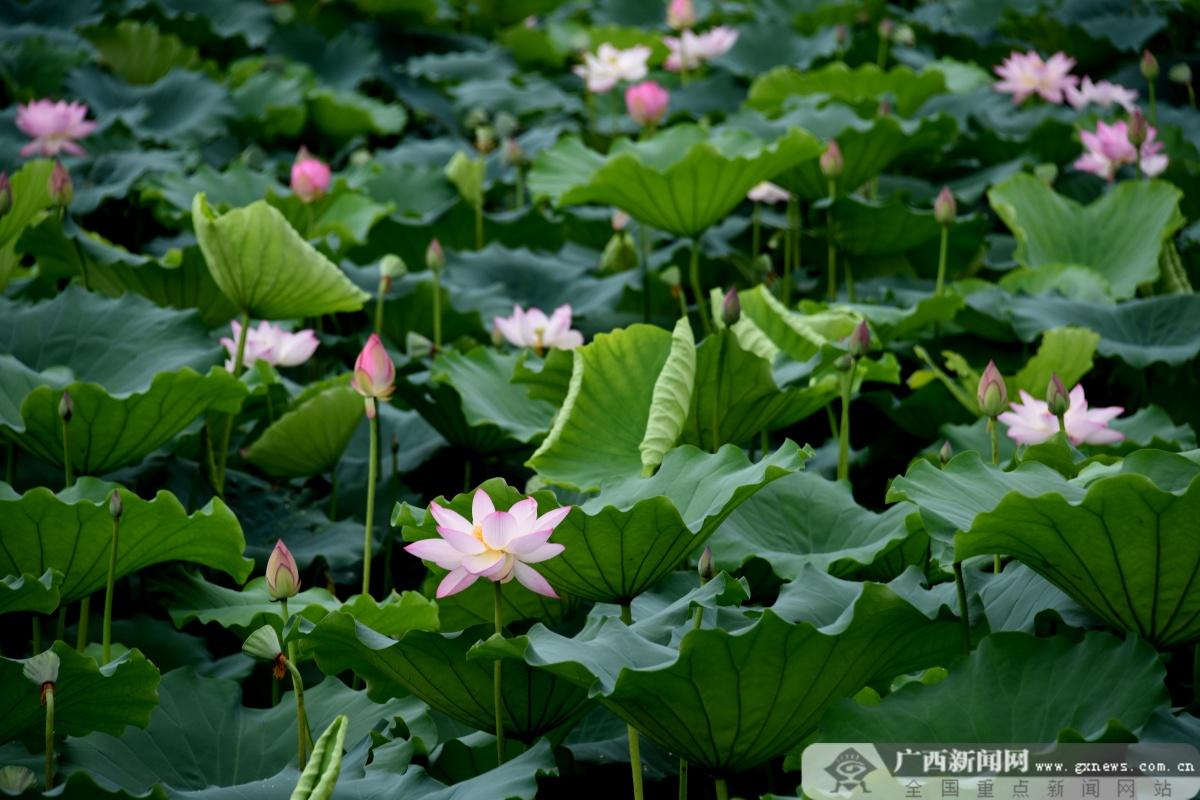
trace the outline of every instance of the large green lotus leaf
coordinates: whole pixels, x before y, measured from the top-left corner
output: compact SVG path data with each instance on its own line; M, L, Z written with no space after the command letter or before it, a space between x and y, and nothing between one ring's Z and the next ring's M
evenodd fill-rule
M193 201L192 216L197 239L215 281L222 291L238 308L256 318L283 319L360 310L369 296L354 285L339 268L301 237L277 209L262 200L218 216L208 203L203 193L198 193Z
M1154 650L1133 636L1122 642L1103 632L1088 632L1078 644L1062 637L1039 639L1025 633L1005 632L986 636L966 659L950 666L950 676L932 686L916 681L900 688L872 707L845 700L829 710L821 724L821 738L826 741L939 742L989 743L1020 742L1085 741L1104 738L1107 732L1138 731L1157 709L1168 704L1164 667ZM1021 713L1021 709L1036 709L1036 713Z
M113 788L105 782L103 786L85 772L74 772L61 779L56 778L55 792L54 797L60 800L98 800L102 798L113 798L117 800L168 800L168 796L160 787L145 793L138 792L133 793L117 788ZM16 796L20 798L39 799L45 797L36 781L35 784ZM37 769L35 765L30 769Z
M189 622L195 621L205 624L214 623L233 630L242 637L265 624L281 622L281 605L270 597L264 577L256 577L240 590L223 587L210 582L198 574L184 573L173 577L164 587L169 597L168 611L174 623L181 628ZM325 588L302 587L302 591L289 600L289 614L298 614L314 622L342 605Z
M1053 613L1066 624L1080 628L1098 627L1101 623L1062 591L1020 562L1011 562L1005 565L1000 575L977 572L972 573L976 580L984 580L984 585L977 591L990 631L1021 631L1034 634L1038 629L1038 621L1043 614Z
M97 48L101 62L131 84L151 84L163 77L174 67L191 68L199 59L196 49L187 45L178 37L170 33L164 34L152 23L143 23L133 20L124 20L114 26L93 28L87 31L87 37Z
M114 394L145 390L156 374L185 367L200 371L218 363L218 351L196 313L161 308L136 294L110 299L71 285L50 301L30 305L0 298L0 351L11 355L31 369L41 372L53 367L67 367L75 379L98 383Z
M354 91L328 88L317 88L307 94L309 114L314 125L331 138L345 140L357 136L373 134L396 134L402 131L407 121L407 115L403 107L397 104L388 104Z
M853 255L866 256L895 255L929 243L939 238L941 228L934 218L932 211L919 211L909 207L902 198L894 197L882 202L869 201L851 197L837 199L833 213L833 232L839 249Z
M440 712L483 731L494 730L493 665L465 659L467 652L488 629L484 626L448 635L428 630L411 630L394 639L357 621L353 613L342 611L331 613L305 634L305 645L312 652L321 669L331 674L351 669L365 681L370 697L379 700L413 694ZM527 742L577 717L587 703L587 692L570 682L530 667L514 663L505 667L502 676L502 702L505 730L509 735Z
M866 304L860 303L846 306L868 321L872 332L885 344L898 340L902 341L916 338L922 333L938 324L952 322L965 302L960 295L948 293L943 295L914 298L910 304L902 300L903 305Z
M526 390L511 381L520 353L501 353L489 347L477 347L465 353L451 352L440 354L433 362L431 380L434 384L443 383L453 386L461 399L463 414L468 423L474 427L494 425L521 442L530 442L543 436L550 428L556 409L549 403L529 397Z
M30 574L12 575L0 578L0 614L22 611L33 611L48 615L58 607L60 599L59 587L62 576L57 570L48 569L39 577Z
M760 181L767 180L821 151L819 142L805 131L791 130L770 145L743 130L723 129L711 134L692 124L674 126L645 142L617 141L607 158L590 150L576 138L566 138L538 155L528 183L533 194L550 196L558 205L591 203L617 206L653 228L684 236L695 236L717 222L743 201L747 191Z
M828 344L848 337L860 320L856 314L842 310L821 310L810 313L799 313L789 310L764 286L760 286L739 292L739 299L744 317L754 323L778 350L784 352L792 359L799 362L807 361L816 355ZM738 326L733 328L737 333Z
M789 66L776 68L756 78L751 85L747 102L749 106L771 115L779 114L789 97L819 94L838 100L854 103L866 101L876 104L886 97L894 100L893 107L900 116L911 116L929 97L946 91L945 79L941 72L931 69L917 73L904 65L885 71L872 64L851 68L838 61L817 70L803 71Z
M51 205L48 187L49 178L53 168L53 162L46 160L35 160L29 162L10 176L10 189L12 193L12 206L4 216L0 218L0 253L14 245L20 236L42 211ZM4 276L0 274L0 289L5 284Z
M1159 362L1174 366L1191 361L1200 351L1200 296L1182 294L1133 299L1114 305L1075 300L1048 295L1033 297L1013 296L999 290L989 290L968 296L967 303L972 309L1008 322L1023 341L1033 341L1042 331L1065 325L1088 328L1101 336L1096 350L1102 355L1120 359L1132 367L1142 369Z
M229 116L228 94L224 87L202 72L175 68L151 85L135 86L90 64L75 71L67 79L67 91L71 96L87 98L93 116L106 122L120 120L140 139L168 143L175 147L185 143L200 144L225 133L225 118Z
M330 472L336 467L359 424L365 417L362 397L347 385L340 383L317 394L281 416L242 454L244 458L274 477L303 477Z
M395 394L408 406L420 414L421 418L449 443L482 454L504 453L524 448L527 444L516 438L506 430L480 416L476 417L482 424L475 425L467 416L464 399L455 386L446 380L434 381L428 371L404 375L398 375ZM512 386L504 390L512 394L510 406L518 401L517 394L525 394L520 387ZM481 376L499 382L501 374L484 370ZM478 411L481 405L479 398L473 398L474 410ZM527 416L529 412L522 409L521 414Z
M143 792L161 784L173 796L214 787L232 787L274 776L296 760L295 706L289 695L273 708L249 708L242 705L240 685L231 680L201 677L188 668L171 671L162 679L159 707L150 715L145 730L128 731L119 737L101 734L67 740L64 750L71 769L79 769L131 791ZM380 704L369 699L364 691L354 691L333 676L305 690L305 708L315 737L339 715L348 717L347 746L353 749L379 725L391 726L393 720L412 712L411 704L393 701ZM299 775L293 771L288 793Z
M1009 494L992 510L976 517L972 525L956 536L956 557L962 558L989 553L1015 556L1114 628L1135 633L1159 648L1188 643L1200 638L1200 589L1193 581L1200 567L1200 541L1195 534L1195 522L1200 512L1200 477L1193 472L1185 487L1172 475L1167 489L1156 486L1176 468L1168 460L1181 458L1154 451L1140 451L1146 458L1124 466L1129 472L1105 476L1091 483L1082 499L1076 492L1065 497L1051 484L1029 494ZM1132 469L1145 470L1156 479L1134 473Z
M1018 174L995 186L987 192L990 204L1012 231L1018 242L1016 258L1020 264L1031 269L1053 264L1076 264L1092 268L1107 280L1117 298L1132 298L1140 284L1154 282L1159 276L1159 254L1162 246L1185 222L1178 206L1183 193L1169 182L1154 180L1121 182L1089 206L1084 206L1059 194L1032 175Z
M61 597L64 604L87 596L106 585L113 523L108 507L109 498L116 485L82 477L71 487L56 495L42 486L19 496L4 484L0 484L0 535L5 545L0 551L0 574L39 574L49 568L62 572ZM115 578L127 576L149 566L170 561L186 561L221 570L240 582L247 578L253 562L242 557L245 544L238 520L219 498L189 516L175 496L162 490L149 502L126 490L119 489L123 504Z
M123 466L135 464L168 442L206 412L236 413L247 393L246 386L220 367L213 367L206 376L185 367L172 372L159 372L144 390L114 395L95 383L64 383L57 372L35 373L9 356L0 356L0 425L2 434L44 460L61 467L64 462L63 425L58 408L64 389L72 395L73 416L69 426L70 459L76 475L103 474Z
M91 657L80 654L62 641L56 641L51 648L61 661L55 691L55 734L81 736L97 730L118 735L128 726L145 727L158 700L159 670L137 650L129 651L105 665L99 665ZM26 660L0 658L0 682L6 689L0 696L0 743L19 737L40 742L45 723L45 711L40 700L40 687L21 674Z
M821 713L837 698L852 695L864 686L950 659L960 645L960 632L956 622L931 619L884 585L844 582L810 569L803 578L810 587L817 583L838 597L837 608L816 615L803 603L792 603L785 588L773 609L724 612L721 628L692 629L689 596L654 616L627 626L597 609L579 634L569 639L536 624L526 636L502 642L489 641L487 647L578 682L612 711L663 746L692 763L716 770L743 771L792 749L815 729ZM663 616L673 617L673 626L664 626Z
M916 509L908 503L899 503L880 515L858 505L846 484L832 482L815 473L797 472L772 483L734 510L715 532L710 542L716 568L733 571L755 557L765 560L776 575L785 580L795 580L804 566L810 564L839 577L855 576L882 562L914 536L904 519Z
M651 325L635 325L596 336L592 342L573 351L574 365L566 399L558 412L550 432L527 463L546 480L581 490L595 489L605 480L642 473L640 447L646 432L655 383L669 356L672 339L670 332Z

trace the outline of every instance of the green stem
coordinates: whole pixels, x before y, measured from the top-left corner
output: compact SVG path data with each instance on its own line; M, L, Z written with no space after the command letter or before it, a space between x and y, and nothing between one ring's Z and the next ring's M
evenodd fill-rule
M795 225L793 221L797 212L796 199L790 198L787 203L786 211L787 225L785 235L788 245L785 249L785 259L781 292L784 305L790 307L790 303L792 291L792 269L798 245L794 235Z
M308 743L312 741L306 713L302 678L290 655L295 652L294 642L288 644L289 655L286 664L292 679L296 705L297 721L298 761L301 771L307 762Z
M686 759L682 757L679 760L679 785L678 796L679 800L687 800L688 792L688 763Z
M106 586L104 611L102 627L102 656L104 665L111 662L111 618L114 593L116 567L118 551L120 518L118 516L113 518L113 531L110 549L110 554Z
M483 225L483 207L482 202L475 206L474 210L475 214L474 224L475 240L475 250L482 250L484 242Z
M631 724L627 729L627 734L630 757L634 800L644 800L642 765L640 751L640 741L638 732ZM621 607L621 618L625 625L632 625L632 612L630 603L623 603Z
M792 250L792 265L790 275L800 274L802 263L802 250L803 208L798 198L796 201L794 220L794 240ZM790 294L793 287L792 282L789 278L786 287L787 297L785 301L790 300Z
M706 335L711 332L711 325L708 314L708 309L700 278L699 263L699 237L693 237L689 269L689 277L692 291L698 307L697 311L701 321L703 329Z
M1000 447L999 432L995 418L989 417L987 424L987 430L990 436L992 465L1000 465Z
M1156 96L1155 83L1152 79L1148 81L1148 90L1150 117L1151 124L1158 126L1156 107Z
M887 59L888 45L888 41L886 37L880 35L877 53L877 65L881 70L885 69Z
M62 421L63 455L64 461L64 475L65 483L64 488L68 488L73 485L74 479L71 458L69 435L69 423L65 418Z
M790 266L793 260L792 251L793 239L785 228L783 239L783 269L780 282L780 295L782 300L785 289L783 278L786 277ZM790 223L784 227L790 229ZM788 208L790 211L790 204Z
M643 223L639 222L638 228L641 258L643 304L643 321L649 324L651 311L650 280L650 228Z
M752 263L756 261L760 252L761 242L761 231L760 204L756 202L753 206L752 217Z
M218 495L223 497L226 468L229 445L236 415L230 412L225 418L221 441L221 445L217 451L218 472L215 484L215 488ZM243 312L241 320L241 327L235 356L233 373L234 377L240 377L243 371L246 340L248 334L250 319L248 312Z
M367 503L364 530L364 546L362 592L365 596L370 594L370 583L373 536L373 522L375 506L375 492L377 479L378 443L378 401L374 398L368 398L373 407L373 413L369 415L370 433L367 496Z
M493 678L493 697L495 721L495 732L498 764L503 764L505 760L505 749L502 704L502 661L498 658L494 661ZM493 580L494 618L495 633L502 637L502 583Z
M55 700L55 686L50 684L42 690L46 709L44 736L45 748L45 791L49 791L53 786L55 766L54 746Z
M86 596L80 600L79 607L79 618L77 628L77 633L76 650L81 653L87 647L89 636L90 604L90 596Z
M374 331L377 335L381 335L381 331L384 312L385 289L386 281L381 280L378 289L375 307L374 318Z
M837 256L833 232L833 203L836 192L836 184L834 180L829 180L829 196L830 204L827 210L827 247L828 277L827 298L831 303L836 299L837 289L836 260Z
M970 622L965 581L961 562L955 562L953 566L955 575L955 579L962 630L962 648L964 655L970 653Z
M718 349L716 365L716 375L715 390L712 405L712 452L716 453L720 449L721 441L719 429L720 425L720 414L722 410L721 397L722 374L725 344L725 335L718 331Z
M433 322L434 344L435 353L440 352L442 344L442 317L440 281L440 270L434 268L433 273Z
M839 450L837 472L837 481L848 480L849 452L850 452L849 441L850 420L849 413L851 394L856 365L851 359L851 364L842 379L841 394L841 415L839 431Z
M717 777L714 779L715 791L717 800L729 800L728 790L725 779L721 777Z
M942 225L941 232L938 267L937 277L935 289L935 295L939 296L943 295L945 278L947 258L949 227L948 225Z

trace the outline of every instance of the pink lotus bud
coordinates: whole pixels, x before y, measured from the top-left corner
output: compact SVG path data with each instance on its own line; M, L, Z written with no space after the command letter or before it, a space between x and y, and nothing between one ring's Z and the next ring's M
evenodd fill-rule
M938 194L934 204L934 213L935 219L940 225L945 226L951 225L954 221L956 216L956 201L953 194L948 187L944 186Z
M395 374L395 366L377 334L372 334L356 361L351 386L366 399L367 416L373 418L375 413L375 401L388 401L394 390Z
M669 101L669 92L654 81L646 81L630 87L626 90L625 97L628 113L633 120L642 125L653 128L665 115Z
M73 183L69 171L60 161L56 160L48 182L49 195L54 204L62 208L68 207L73 198Z
M676 30L688 29L694 27L696 20L695 8L692 0L669 0L666 17L668 26Z
M878 34L881 39L888 40L890 39L895 28L895 22L889 18L884 18L879 22L877 30Z
M1056 416L1062 416L1069 410L1071 403L1070 396L1064 384L1056 373L1052 373L1046 392L1046 400L1048 411Z
M1008 404L1007 387L1001 374L993 361L989 361L980 379L977 392L977 400L981 414L985 416L994 418L1004 412Z
M619 209L613 211L611 222L611 224L614 231L622 231L627 227L630 220L629 214Z
M848 341L848 352L852 357L857 358L864 356L870 349L871 336L869 327L866 321L862 321L855 328L851 334Z
M939 461L944 465L948 463L953 457L953 448L948 440L945 440L938 453Z
M64 423L69 423L73 415L73 401L69 392L64 391L60 399L58 407L58 412L60 417Z
M294 558L282 540L278 540L268 560L266 568L266 581L269 593L272 599L281 600L293 597L299 592L300 584L299 572Z
M821 155L819 161L820 170L826 178L835 179L841 175L844 167L844 163L842 154L836 140L830 140L825 151Z
M425 256L425 262L428 269L435 272L439 272L444 268L446 260L444 252L439 240L435 238L430 241Z
M713 558L713 554L710 546L706 546L699 559L697 567L700 579L704 583L710 580L714 577L715 573Z
M1127 126L1127 137L1130 144L1135 148L1140 148L1146 141L1149 135L1150 128L1145 118L1139 109L1135 109Z
M114 520L119 520L123 514L123 503L119 491L114 490L110 496L109 505L110 514Z
M1159 73L1159 66L1157 60L1149 50L1144 50L1140 62L1140 70L1143 77L1150 81L1152 81L1158 77Z
M10 182L6 172L0 171L0 217L3 217L11 209L13 202L13 196Z
M331 170L325 163L311 155L303 146L299 152L293 164L291 171L291 188L295 195L304 203L310 203L325 195L329 188L331 180Z
M722 307L722 320L726 327L732 327L740 320L741 312L740 302L736 288L731 288L724 296Z

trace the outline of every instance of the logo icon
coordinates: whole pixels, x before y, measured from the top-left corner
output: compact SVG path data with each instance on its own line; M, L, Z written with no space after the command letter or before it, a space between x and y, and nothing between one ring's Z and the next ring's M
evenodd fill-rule
M878 768L854 748L848 748L838 755L825 769L835 780L834 792L844 789L852 791L856 788L860 788L865 793L869 793L865 783L866 776Z

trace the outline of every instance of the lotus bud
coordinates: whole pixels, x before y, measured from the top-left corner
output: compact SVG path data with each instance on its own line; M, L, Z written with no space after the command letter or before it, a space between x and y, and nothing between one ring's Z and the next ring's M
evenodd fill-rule
M35 784L37 780L35 773L27 767L16 765L8 765L0 768L0 793L16 796L20 795Z
M619 209L615 209L612 216L611 224L614 231L623 231L628 225L630 218L626 212Z
M722 304L722 321L726 327L731 327L739 321L741 316L741 309L740 302L736 288L731 288L724 296Z
M123 514L123 502L119 491L114 490L110 496L109 503L109 512L114 521L120 520Z
M953 448L949 441L950 440L945 440L938 452L939 461L944 465L948 463L953 456Z
M670 0L667 9L666 18L668 26L676 30L688 29L694 27L697 20L693 0Z
M870 351L870 342L871 338L869 326L866 321L861 321L855 328L851 334L848 341L848 351L851 357L856 358L860 358Z
M283 648L277 632L271 624L266 624L251 633L245 641L242 647L243 652L252 657L264 661L273 662L282 654Z
M22 669L23 676L36 685L43 688L48 684L52 685L57 682L61 663L59 656L52 650L47 650L26 660Z
M669 102L669 92L653 80L644 82L631 86L626 90L625 99L628 113L633 120L644 127L654 127L665 115Z
M937 196L934 205L934 213L935 219L941 226L949 226L954 222L957 211L955 198L949 187L944 186Z
M632 269L637 266L639 260L636 246L630 233L622 230L615 232L607 244L601 257L600 270L606 273L615 273Z
M446 261L445 253L438 239L435 238L430 241L425 254L425 263L427 268L434 272L441 272L445 265Z
M1070 409L1070 398L1069 393L1062 381L1056 373L1053 373L1047 387L1045 400L1049 411L1057 417L1064 415Z
M711 546L706 546L699 559L697 567L700 579L702 583L706 583L714 577L715 573Z
M854 358L847 353L844 353L837 358L834 363L834 368L840 372L849 372L854 366Z
M282 540L278 540L268 560L266 567L266 581L269 594L273 600L285 600L294 596L299 592L300 580L298 569L294 558Z
M1157 60L1149 50L1144 50L1140 62L1140 70L1143 77L1150 81L1152 81L1158 77L1159 73L1159 66Z
M890 40L895 28L895 22L889 18L883 18L878 24L877 32L879 37L884 40Z
M0 217L3 217L11 209L13 202L13 196L10 181L6 172L0 171Z
M980 379L977 391L977 400L980 411L984 416L995 418L1005 410L1008 404L1007 389L1003 377L993 361L989 361Z
M505 139L513 138L519 128L519 123L516 117L506 111L502 111L496 114L492 127L498 137Z
M474 143L477 150L481 153L486 154L491 152L496 149L496 137L493 129L489 126L481 126L474 129Z
M58 414L64 423L69 423L73 415L73 401L69 392L64 391L60 399L58 407Z
M53 203L61 208L67 208L73 199L73 183L69 171L60 161L56 160L48 182L48 189L50 197Z
M825 177L831 179L835 179L841 175L844 167L844 163L842 154L836 140L830 140L825 151L821 155L819 161L820 170Z
M393 281L397 278L403 277L407 272L407 267L403 259L396 255L392 254L387 254L381 260L379 266L381 288L385 292L391 288Z
M1146 141L1149 131L1149 125L1139 109L1135 109L1130 119L1127 130L1128 141L1136 148L1140 148L1142 144Z
M405 347L405 351L408 356L415 359L424 357L430 355L434 350L434 343L426 337L414 331L409 331L406 336Z
M1187 85L1192 82L1192 72L1190 66L1186 63L1180 63L1171 67L1168 73L1169 80L1178 84Z
M305 148L301 147L291 169L290 183L292 191L299 200L304 203L310 203L324 196L328 190L331 182L331 172L329 166L319 159L311 155Z
M351 385L365 399L368 418L374 418L377 401L388 401L394 390L395 376L395 365L378 335L373 333L356 360Z

